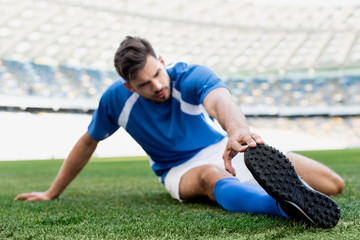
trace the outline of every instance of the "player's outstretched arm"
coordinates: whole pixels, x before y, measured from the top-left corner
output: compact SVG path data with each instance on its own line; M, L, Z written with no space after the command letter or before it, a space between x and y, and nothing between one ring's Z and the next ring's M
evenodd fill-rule
M232 97L228 89L224 88L216 88L206 95L203 103L208 113L218 121L219 123L228 134L229 139L228 140L227 146L224 152L223 157L225 165L225 169L233 175L235 176L235 171L231 163L232 158L239 152L242 152L246 150L247 146L251 147L255 147L257 143L260 144L264 142L260 136L254 133L250 132L245 116L239 107L233 102Z
M37 192L25 193L17 195L14 200L38 201L42 201L51 200L57 198L66 188L70 183L79 173L83 168L89 160L95 150L97 146L98 142L92 139L87 132L78 140L69 155L64 162L55 179L50 189L44 192Z

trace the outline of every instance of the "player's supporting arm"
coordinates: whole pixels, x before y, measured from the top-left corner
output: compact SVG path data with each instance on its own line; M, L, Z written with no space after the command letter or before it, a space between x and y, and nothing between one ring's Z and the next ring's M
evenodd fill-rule
M245 116L239 107L233 102L232 97L228 89L224 88L216 88L209 93L204 99L203 103L207 111L211 116L217 120L222 127L228 134L229 139L223 156L224 161L226 170L235 176L235 171L231 164L231 160L238 152L242 152L246 150L246 144L250 147L255 147L257 142L260 144L264 142L260 136L254 133L250 132Z
M66 188L70 183L79 173L83 168L89 160L95 150L97 146L98 142L92 139L87 132L78 140L70 153L64 162L55 179L52 185L48 191L42 192L35 192L19 194L19 195L15 197L15 200L38 201L52 200L60 196L60 195Z

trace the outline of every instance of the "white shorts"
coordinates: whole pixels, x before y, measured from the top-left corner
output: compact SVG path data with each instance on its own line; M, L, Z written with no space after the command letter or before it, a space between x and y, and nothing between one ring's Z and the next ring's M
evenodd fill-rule
M170 169L165 178L164 183L165 187L172 197L181 201L179 194L179 187L180 181L183 175L188 171L193 168L203 165L209 164L213 164L222 168L225 169L224 162L222 156L226 146L228 138L226 137L220 142L212 145L202 150L193 157L184 163ZM244 153L239 153L232 159L232 164L236 172L236 177L242 182L257 183L250 172L247 168L244 162Z
M179 194L179 189L180 181L183 175L188 171L193 168L203 165L209 164L213 164L222 168L225 169L224 162L222 156L226 146L228 138L226 136L223 140L218 143L212 145L202 150L193 157L184 163L170 169L165 178L164 183L165 187L172 197L177 200L181 201ZM232 160L232 166L235 168L236 176L234 176L244 183L253 183L258 184L246 166L244 160L244 153L238 153ZM283 151L285 155L288 151L288 150Z

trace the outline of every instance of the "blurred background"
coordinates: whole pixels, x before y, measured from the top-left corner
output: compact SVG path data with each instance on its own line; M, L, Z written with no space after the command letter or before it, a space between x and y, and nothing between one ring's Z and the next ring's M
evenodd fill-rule
M121 41L128 35L140 36L150 41L159 55L168 63L179 61L206 65L215 71L229 86L236 102L248 117L249 124L259 130L268 142L282 149L302 150L346 148L360 147L360 2L348 0L337 1L327 0L304 0L297 2L289 0L200 0L196 1L184 0L173 1L143 0L0 0L0 160L64 158L81 135L85 132L102 93L118 78L113 66L113 56ZM122 129L101 144L94 155L101 157L145 155L142 149Z

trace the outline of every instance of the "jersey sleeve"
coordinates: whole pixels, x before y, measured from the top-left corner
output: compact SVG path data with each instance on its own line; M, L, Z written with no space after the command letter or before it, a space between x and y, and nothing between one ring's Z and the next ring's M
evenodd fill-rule
M109 92L104 92L106 93L102 96L97 109L94 113L91 121L88 127L88 133L94 140L98 141L103 140L108 137L112 135L120 127L117 122L117 114L112 105L111 97Z
M210 69L206 66L196 65L190 70L188 74L190 74L186 77L185 84L187 85L184 98L188 98L185 100L190 100L194 104L201 104L208 93L217 88L223 87L228 89L227 85Z

